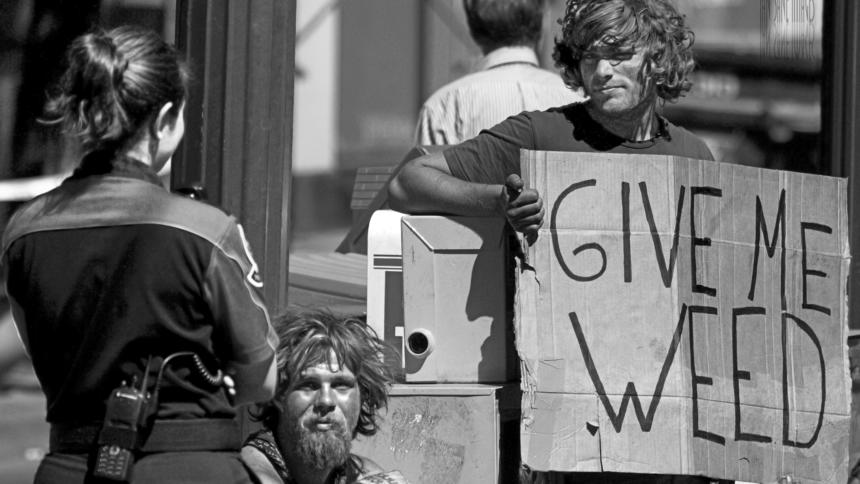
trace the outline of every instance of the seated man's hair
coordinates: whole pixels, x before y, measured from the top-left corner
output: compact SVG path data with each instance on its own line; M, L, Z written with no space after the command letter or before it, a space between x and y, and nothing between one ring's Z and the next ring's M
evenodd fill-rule
M584 52L598 43L611 47L615 46L631 48L645 57L645 75L651 77L656 84L658 97L668 101L674 101L690 89L692 85L688 78L694 67L692 49L694 34L685 24L684 18L668 0L568 0L564 17L558 21L562 26L562 39L556 39L553 56L557 67L562 68L562 76L568 86L575 89L583 86L579 65Z
M328 357L333 352L340 366L345 367L354 373L360 391L361 409L355 433L371 436L379 429L376 419L378 410L387 406L389 385L393 382L392 371L384 364L384 356L395 351L378 338L375 332L362 321L354 318L337 316L325 310L288 311L275 319L273 323L280 340L276 355L278 364L278 381L275 395L270 402L259 405L253 416L269 428L274 428L281 412L285 395L291 384L299 378L303 370L321 363L328 363Z
M535 47L541 36L544 6L544 0L464 0L463 3L470 32L473 38L483 49L487 51L506 46L524 46Z

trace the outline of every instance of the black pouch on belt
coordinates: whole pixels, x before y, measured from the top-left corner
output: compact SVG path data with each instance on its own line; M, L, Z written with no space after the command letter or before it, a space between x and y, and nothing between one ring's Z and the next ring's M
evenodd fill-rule
M124 383L112 392L107 402L105 418L98 437L96 459L92 474L96 477L122 482L129 482L131 475L135 451L139 449L141 432L145 424L150 395L146 391L146 376L140 389L134 387L134 380L130 386Z

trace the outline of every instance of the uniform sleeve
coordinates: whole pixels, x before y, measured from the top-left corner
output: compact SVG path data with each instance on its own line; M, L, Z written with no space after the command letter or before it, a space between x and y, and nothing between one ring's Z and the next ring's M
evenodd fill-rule
M235 223L230 223L218 246L214 247L204 283L204 294L211 309L215 328L216 354L224 363L229 373L235 376L237 391L241 392L243 387L252 388L262 385L278 345L278 338L272 326L263 298L263 286L258 267L251 254L250 249L241 227Z
M492 128L482 131L475 137L460 144L447 149L443 152L450 171L453 176L471 182L487 184L504 184L507 177L511 174L520 174L520 149L534 149L534 135L528 113L521 113L508 118Z

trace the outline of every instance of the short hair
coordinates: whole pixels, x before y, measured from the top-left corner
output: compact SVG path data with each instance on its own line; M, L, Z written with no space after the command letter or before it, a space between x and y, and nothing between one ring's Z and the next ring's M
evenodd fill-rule
M340 367L344 366L354 373L360 393L361 407L356 429L349 431L368 436L375 434L378 429L377 411L387 407L389 386L394 380L392 372L384 363L384 356L394 350L378 338L374 330L358 319L351 317L339 317L326 310L293 310L275 318L273 323L280 340L276 353L278 368L278 380L275 395L269 402L259 405L253 416L269 428L274 428L283 409L283 400L292 382L296 381L305 369L321 363L328 363L329 355L333 352Z
M568 0L564 16L559 22L562 26L562 40L556 39L553 55L557 67L562 68L562 76L566 84L573 89L581 87L583 83L579 66L583 53L599 41L608 46L633 46L644 50L647 74L655 81L658 97L671 102L676 100L691 88L692 84L688 78L694 67L692 48L695 34L685 24L684 18L668 0Z
M483 48L488 50L508 46L535 46L540 39L542 30L544 6L545 0L463 0L463 5L471 35L476 42Z
M136 135L142 125L167 102L173 102L172 112L177 113L187 96L189 77L188 69L173 46L169 45L155 32L135 26L121 26L108 31L98 29L78 37L71 43L66 52L66 68L46 106L46 122L61 125L80 140L85 154L97 151L115 152Z

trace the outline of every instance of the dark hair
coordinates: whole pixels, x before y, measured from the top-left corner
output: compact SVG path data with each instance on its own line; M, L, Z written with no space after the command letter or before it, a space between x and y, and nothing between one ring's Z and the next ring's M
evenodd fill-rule
M506 46L535 46L539 40L541 35L544 6L544 0L462 0L468 24L472 37L483 49L488 50Z
M172 112L177 112L186 97L189 78L187 67L179 58L177 51L154 32L134 26L123 26L107 31L97 30L76 38L66 51L66 69L46 106L46 122L62 124L66 131L76 136L81 142L84 153L117 150L134 137L147 120L167 102L173 102Z
M360 392L361 408L357 425L354 433L370 436L376 433L378 426L376 419L378 410L387 406L388 388L393 381L392 373L384 362L384 354L393 350L377 337L375 332L362 321L349 317L338 317L325 310L310 310L302 312L291 311L274 319L274 325L280 341L277 351L278 371L278 381L275 396L269 402L259 405L253 416L271 430L275 427L283 407L284 396L305 369L320 363L327 363L330 353L335 353L339 366L344 366L354 373Z
M695 34L685 25L684 19L668 0L568 0L564 17L558 21L562 26L562 40L556 39L553 56L557 67L562 68L562 77L568 86L575 89L583 86L579 65L583 52L599 42L609 46L630 46L642 50L646 64L646 73L654 80L659 98L669 101L673 101L691 89L692 83L687 79L694 67L692 48Z

